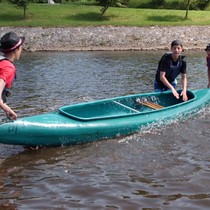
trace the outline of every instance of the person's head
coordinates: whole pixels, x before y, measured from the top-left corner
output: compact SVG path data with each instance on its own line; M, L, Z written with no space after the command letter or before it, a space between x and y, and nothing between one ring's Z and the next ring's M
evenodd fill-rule
M26 37L18 37L16 33L14 32L9 32L2 36L2 37L0 41L0 51L4 53L5 55L9 54L14 53L14 59L19 59L22 50L22 46L24 42L25 38Z
M179 55L184 51L182 43L180 40L175 40L171 42L171 50L173 54L175 54Z
M210 43L206 46L205 50L208 56L209 55L210 57Z

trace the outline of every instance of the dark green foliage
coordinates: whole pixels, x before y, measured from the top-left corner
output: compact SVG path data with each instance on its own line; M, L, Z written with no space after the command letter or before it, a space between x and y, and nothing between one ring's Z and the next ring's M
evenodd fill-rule
M128 7L132 8L142 8L161 9L171 9L186 10L186 5L188 4L188 0L140 0L129 0L128 3ZM189 9L194 10L203 10L209 7L210 5L210 0L190 0Z
M199 10L205 10L208 6L209 4L210 6L210 1L208 0L193 0L191 4L190 5L190 9Z

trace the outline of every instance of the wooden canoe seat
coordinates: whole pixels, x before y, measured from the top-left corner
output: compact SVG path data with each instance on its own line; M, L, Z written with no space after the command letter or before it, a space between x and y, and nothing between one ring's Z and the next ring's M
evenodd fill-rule
M164 108L165 107L156 103L150 102L146 100L142 100L142 101L139 99L136 100L137 103L148 107L156 110Z

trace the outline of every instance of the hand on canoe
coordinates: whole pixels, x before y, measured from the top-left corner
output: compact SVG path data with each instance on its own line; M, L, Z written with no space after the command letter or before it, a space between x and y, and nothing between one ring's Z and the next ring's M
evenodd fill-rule
M5 111L7 117L11 120L16 120L17 119L17 115L6 103L2 103L4 104L1 104L1 108Z
M172 92L174 96L178 99L179 99L181 95L183 101L187 101L188 99L188 97L186 91L182 91L180 95L175 89L172 89Z
M173 87L172 92L175 97L175 98L179 99L180 97L179 93L178 93Z
M186 91L182 91L180 95L181 96L182 96L183 101L187 101L188 99L188 97Z
M11 110L11 112L6 112L6 116L11 120L16 120L17 118L17 116L15 112Z

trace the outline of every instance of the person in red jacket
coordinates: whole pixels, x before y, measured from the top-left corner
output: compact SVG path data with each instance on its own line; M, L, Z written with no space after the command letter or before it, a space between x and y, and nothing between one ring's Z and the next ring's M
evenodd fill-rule
M6 114L7 117L12 120L15 120L17 117L16 113L6 104L6 97L11 93L7 90L12 87L11 86L16 74L16 69L13 63L15 60L19 60L22 50L22 46L24 42L25 38L26 37L18 37L16 33L12 32L9 32L2 36L2 37L0 41L0 50L3 54L3 56L0 56L0 105L1 109L3 109Z

